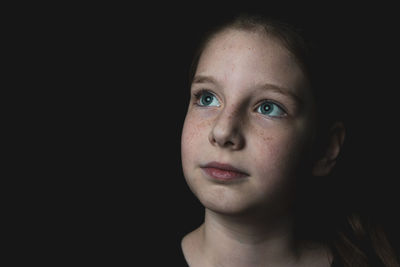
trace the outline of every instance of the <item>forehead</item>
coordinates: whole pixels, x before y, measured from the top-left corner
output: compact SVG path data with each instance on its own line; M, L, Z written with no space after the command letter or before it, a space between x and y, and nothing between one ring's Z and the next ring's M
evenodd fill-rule
M255 83L268 83L293 90L300 90L306 84L306 80L302 70L293 56L282 44L279 40L261 31L249 31L232 29L228 29L218 34L211 39L206 46L199 60L196 72L196 74L203 75L212 76L224 83L235 82L247 83L250 86Z

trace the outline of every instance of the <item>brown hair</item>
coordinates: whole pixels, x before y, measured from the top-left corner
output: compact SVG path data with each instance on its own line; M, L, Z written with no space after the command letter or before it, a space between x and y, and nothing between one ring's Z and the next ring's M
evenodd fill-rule
M302 209L300 217L310 217L299 221L302 226L303 233L299 234L299 238L313 238L329 246L333 254L335 263L348 267L383 266L393 267L400 266L397 254L382 225L370 216L357 211L342 207L332 200L339 193L334 189L341 189L332 185L333 181L328 179L321 187L321 181L314 180L310 177L302 187L307 189L312 196L301 205L309 209L305 216ZM306 34L289 23L280 20L268 18L259 14L242 14L238 16L230 17L207 32L194 54L189 73L189 85L192 82L200 56L209 41L224 29L236 29L248 31L257 31L262 32L279 40L282 44L295 58L309 80L317 105L317 135L321 137L316 147L323 147L325 142L324 136L328 133L329 127L335 120L344 120L344 115L330 112L332 101L326 101L332 98L332 90L328 88L336 85L324 83L328 79L329 69L321 63L327 60L325 51L316 43L305 39ZM318 202L318 207L309 210L310 205L314 205ZM324 194L328 191L329 187L331 194ZM314 219L317 223L310 224ZM317 196L318 201L314 201ZM315 227L318 223L319 227Z

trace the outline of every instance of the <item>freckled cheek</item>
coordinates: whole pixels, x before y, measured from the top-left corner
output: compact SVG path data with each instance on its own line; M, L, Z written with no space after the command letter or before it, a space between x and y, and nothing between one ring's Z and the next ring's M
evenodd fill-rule
M292 157L291 155L296 152L295 144L291 135L284 131L280 132L265 132L267 131L260 132L254 131L256 136L252 139L256 141L252 143L253 149L251 154L253 158L252 161L254 164L254 169L262 176L266 175L271 176L280 175L286 173L288 167Z
M197 154L201 152L201 150L208 141L208 135L210 130L211 124L208 120L203 120L199 118L191 116L187 116L185 120L184 126L182 132L181 144L182 152L182 160L193 160Z

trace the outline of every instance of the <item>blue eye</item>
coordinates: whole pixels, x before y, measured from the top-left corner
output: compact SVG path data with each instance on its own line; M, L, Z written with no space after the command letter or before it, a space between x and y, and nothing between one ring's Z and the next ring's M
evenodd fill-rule
M270 101L265 101L257 108L257 112L262 113L260 114L266 115L272 117L282 117L286 115L286 113L281 107L274 103Z
M206 91L202 91L197 95L196 96L198 100L198 104L201 106L215 106L219 107L220 105L219 101L217 99L214 94L211 93Z

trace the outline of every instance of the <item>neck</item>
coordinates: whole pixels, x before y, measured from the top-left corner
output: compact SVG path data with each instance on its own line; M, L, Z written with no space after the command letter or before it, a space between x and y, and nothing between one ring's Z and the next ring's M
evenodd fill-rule
M300 244L295 242L293 227L293 220L291 216L279 216L280 219L271 220L266 217L260 216L238 216L216 213L210 210L206 209L205 220L201 226L183 239L182 245L185 257L191 267L203 266L228 266L232 267L241 266L245 266L249 267L256 266L330 266L331 257L328 250L317 244Z
M264 266L267 262L269 266L300 266L300 254L293 236L293 218L289 215L273 216L273 220L265 216L257 215L228 215L214 212L206 208L204 223L196 230L183 239L183 248L186 257L191 266L259 266Z
M262 266L264 262L274 263L273 266L284 266L297 261L295 245L292 236L292 219L288 216L284 216L279 219L271 220L261 216L235 216L220 214L206 209L205 221L202 227L204 251L206 257L220 263L225 262L229 263L229 266Z

